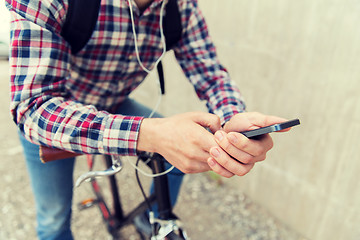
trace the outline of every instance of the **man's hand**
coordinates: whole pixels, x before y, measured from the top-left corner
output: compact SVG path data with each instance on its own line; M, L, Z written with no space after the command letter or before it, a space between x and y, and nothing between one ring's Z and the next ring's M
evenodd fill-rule
M208 163L213 171L225 177L231 177L234 175L242 176L248 173L253 167L256 162L265 160L266 154L273 146L273 141L269 134L265 134L260 140L253 140L249 139L240 133L240 132L259 128L286 121L286 119L273 116L269 116L258 113L241 113L232 117L229 122L226 123L223 129L216 132L215 137L218 146L213 146L210 150L211 157L208 159Z
M213 114L198 112L192 112L173 116L173 117L158 119L144 119L141 125L138 140L137 150L143 151L156 152L160 154L173 165L183 172L186 173L194 173L203 172L211 170L207 162L210 156L209 151L213 146L218 146L213 134L205 128L209 128L213 133L221 129L221 126L219 117Z

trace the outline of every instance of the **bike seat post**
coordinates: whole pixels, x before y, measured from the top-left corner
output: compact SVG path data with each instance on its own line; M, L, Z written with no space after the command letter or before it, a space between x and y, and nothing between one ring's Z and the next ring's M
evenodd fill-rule
M167 175L163 175L154 178L154 187L156 198L156 199L158 206L159 218L162 219L170 219L172 216L172 208L170 198L168 180ZM154 174L162 173L166 170L165 167L165 160L161 155L157 154L155 154L151 162L151 167Z

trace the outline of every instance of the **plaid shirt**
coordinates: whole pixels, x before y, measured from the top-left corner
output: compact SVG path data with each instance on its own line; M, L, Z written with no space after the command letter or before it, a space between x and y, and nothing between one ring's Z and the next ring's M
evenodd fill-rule
M11 14L11 56L10 60L11 92L11 110L14 120L26 137L32 142L64 149L72 152L130 155L135 155L138 132L143 118L139 117L110 114L111 110L122 102L143 80L146 76L136 59L128 2L124 0L102 0L98 20L94 31L88 43L78 54L72 55L68 43L59 35L66 16L68 4L67 0L6 0L6 4ZM206 101L210 112L217 114L225 122L233 115L245 109L239 91L217 59L215 48L208 34L207 27L196 0L179 0L178 3L182 21L183 32L181 41L174 47L175 55L185 74L194 86L199 98ZM161 0L155 0L142 14L133 2L133 7L140 54L144 66L151 70L162 53L159 24Z

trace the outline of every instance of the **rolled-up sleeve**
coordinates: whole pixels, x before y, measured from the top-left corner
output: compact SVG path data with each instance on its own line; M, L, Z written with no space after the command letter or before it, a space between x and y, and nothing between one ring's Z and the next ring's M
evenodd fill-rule
M205 100L209 111L218 115L221 119L223 123L231 118L234 114L245 111L245 104L242 96L237 86L231 79L227 71L220 63L216 53L216 49L208 32L208 29L204 18L196 0L190 0L188 1L181 1L180 8L182 12L182 26L183 28L182 39L175 48L175 54L185 74L193 85L198 96L201 100Z
M62 24L66 15L66 7L62 1L45 1L5 0L11 15L11 35L10 72L11 104L10 108L13 118L19 129L27 139L34 143L50 146L74 152L97 154L95 153L107 154L136 155L136 145L139 127L143 118L129 116L115 115L102 111L91 105L85 105L75 100L67 90L70 86L65 83L71 78L69 68L71 55L69 46L60 35Z

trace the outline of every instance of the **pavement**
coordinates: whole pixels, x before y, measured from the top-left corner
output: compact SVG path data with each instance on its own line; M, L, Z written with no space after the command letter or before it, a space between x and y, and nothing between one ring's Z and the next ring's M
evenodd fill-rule
M232 188L227 182L229 181L208 173L200 174L186 175L177 205L174 211L182 220L191 239L202 240L236 239L247 240L301 240L305 239L269 214L266 210L252 201L241 190ZM9 91L8 62L0 59L0 113L0 155L1 159L0 170L0 239L7 240L27 240L36 239L35 226L36 228L34 202L25 165L23 160L22 149L17 138L16 128L9 115ZM97 208L90 208L84 211L77 210L76 204L82 200L93 196L89 185L85 184L74 191L74 201L72 227L75 239L109 239L107 232ZM118 176L118 183L120 189L123 206L126 211L143 199L137 186L133 168L125 161L125 168ZM122 231L123 239L135 240L139 239L132 225ZM77 162L74 174L75 178L86 172L86 162L80 158ZM150 184L151 178L141 177L142 181L147 188ZM106 185L106 180L102 179L102 184Z

